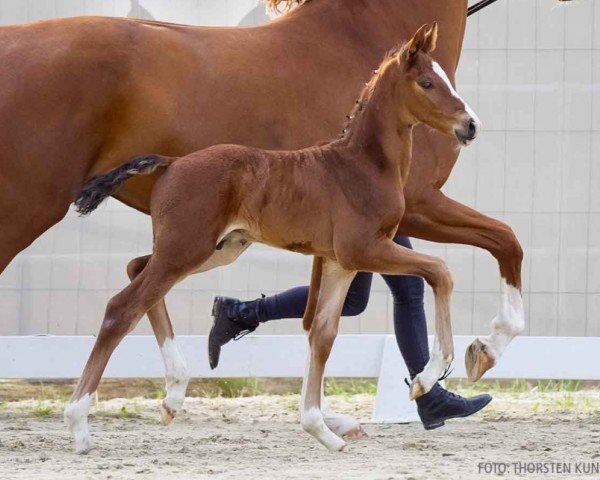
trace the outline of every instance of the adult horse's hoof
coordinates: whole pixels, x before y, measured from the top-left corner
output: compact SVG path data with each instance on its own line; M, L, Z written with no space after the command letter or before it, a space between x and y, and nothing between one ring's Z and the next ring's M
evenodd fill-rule
M496 361L490 348L477 337L467 349L465 357L465 363L467 375L470 382L476 382L490 369L495 365Z
M175 417L175 412L167 405L165 401L163 401L161 407L161 418L163 425L167 426L168 425L172 422Z

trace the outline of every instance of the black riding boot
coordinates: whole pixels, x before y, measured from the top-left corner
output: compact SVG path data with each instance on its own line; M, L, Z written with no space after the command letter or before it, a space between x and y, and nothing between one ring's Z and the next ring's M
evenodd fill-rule
M456 418L469 416L479 411L491 402L492 398L489 394L482 394L469 398L465 398L444 389L437 383L428 393L416 399L418 412L425 429L429 430L441 427L445 424L445 420Z
M211 369L215 369L218 365L221 347L231 340L237 340L256 329L261 321L265 321L266 319L262 310L262 305L264 297L253 301L243 302L237 299L226 297L216 297L214 301L212 313L214 320L208 339L209 362Z

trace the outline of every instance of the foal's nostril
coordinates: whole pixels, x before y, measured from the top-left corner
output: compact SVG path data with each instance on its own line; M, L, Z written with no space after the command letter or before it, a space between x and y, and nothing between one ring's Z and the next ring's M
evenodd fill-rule
M474 120L472 118L469 123L468 130L469 135L470 137L474 137L476 134L477 130L477 126Z

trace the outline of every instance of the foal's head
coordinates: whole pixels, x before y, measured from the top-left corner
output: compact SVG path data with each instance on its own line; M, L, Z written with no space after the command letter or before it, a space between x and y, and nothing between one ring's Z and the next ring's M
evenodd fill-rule
M430 57L430 53L435 49L438 35L438 27L436 22L432 26L424 25L415 34L412 39L401 48L396 56L398 73L395 96L398 107L399 120L411 123L421 122L445 134L456 136L462 146L467 146L476 138L480 124L477 116L457 93L451 83L447 75L440 65Z

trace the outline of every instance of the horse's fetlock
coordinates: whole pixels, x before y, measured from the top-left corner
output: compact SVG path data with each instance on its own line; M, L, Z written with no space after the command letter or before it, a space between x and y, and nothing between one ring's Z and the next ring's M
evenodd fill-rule
M301 425L304 431L310 434L314 434L323 429L324 424L324 420L322 414L320 410L314 407L309 409L302 412L301 417Z

